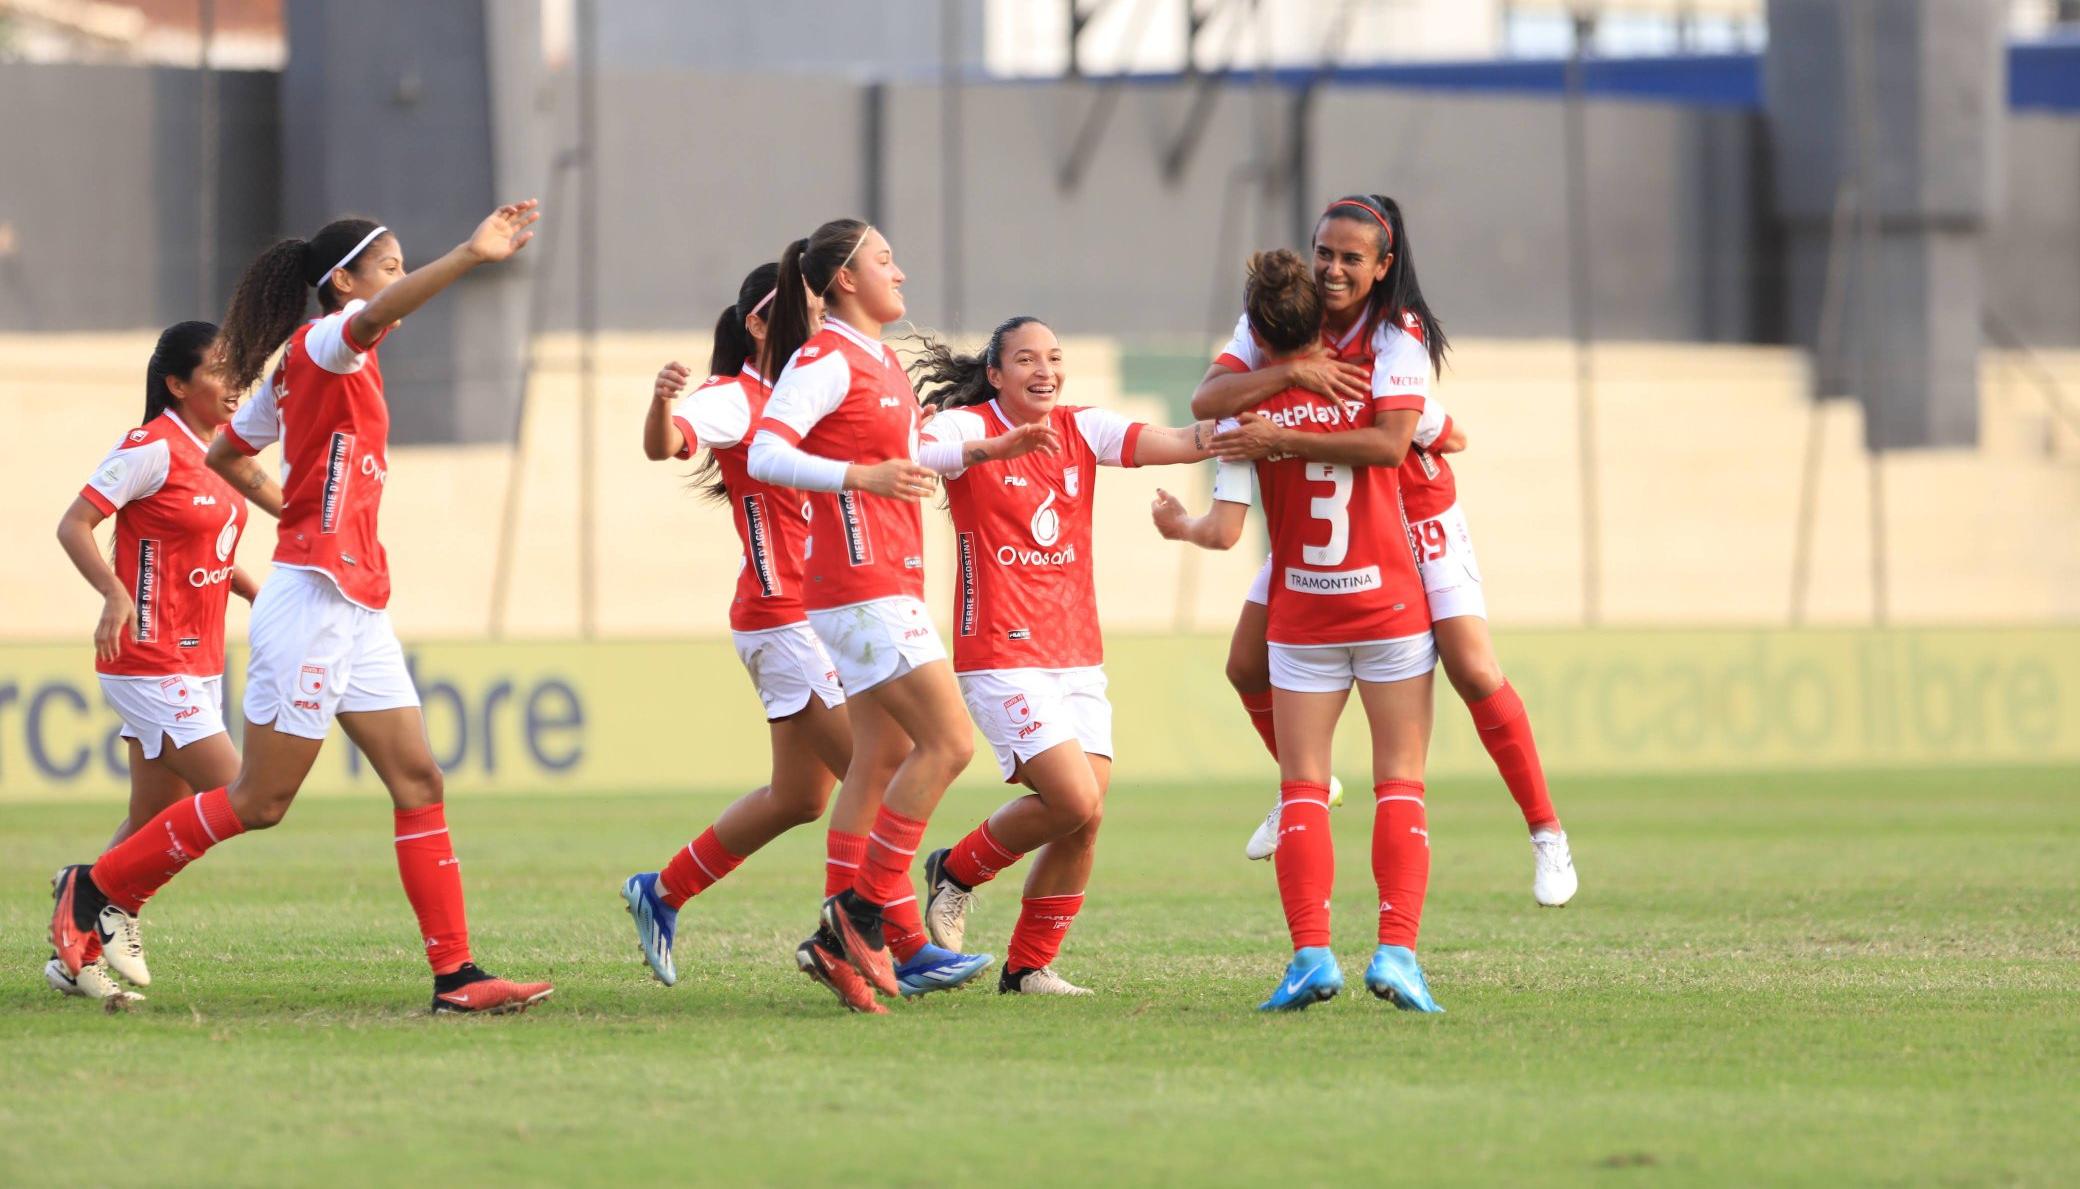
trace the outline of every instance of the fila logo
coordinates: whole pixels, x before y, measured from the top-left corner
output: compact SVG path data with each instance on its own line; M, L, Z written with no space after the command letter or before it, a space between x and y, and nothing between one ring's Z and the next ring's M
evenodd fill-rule
M1024 487L1029 486L1028 481L1025 477L1017 475L1006 475L1003 480L1004 486Z
M803 359L812 359L818 356L821 352L821 347L812 345L801 348L800 354Z
M217 501L213 495L196 495L191 498L191 506L214 506Z
M148 435L147 431L142 428L131 430L127 436L132 443L144 441Z
M902 401L900 397L891 395L883 396L879 399L879 407L886 408L896 408L901 407Z

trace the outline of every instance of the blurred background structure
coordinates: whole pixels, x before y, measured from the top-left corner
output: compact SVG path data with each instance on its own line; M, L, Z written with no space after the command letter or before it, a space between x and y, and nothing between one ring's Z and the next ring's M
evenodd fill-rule
M1069 340L1070 398L1173 421L1235 319L1246 252L1304 242L1321 206L1346 192L1386 192L1403 202L1423 283L1456 346L1439 391L1474 441L1458 468L1498 626L2070 625L2080 618L2080 4L2069 0L882 0L451 0L0 0L0 253L0 402L18 430L4 481L32 544L0 556L1 637L80 642L92 628L92 598L41 534L134 410L153 331L177 319L217 316L240 266L270 240L350 211L381 218L420 260L451 244L495 201L534 193L546 204L540 242L513 266L476 274L384 345L396 436L384 531L400 574L395 615L408 640L719 638L737 555L727 521L684 491L683 467L641 465L637 427L658 365L706 360L706 330L744 272L831 216L869 217L894 243L916 325L971 335L1016 312L1042 315ZM1143 512L1157 482L1203 501L1205 475L1110 474L1098 545L1102 613L1112 633L1225 632L1258 554L1201 555L1155 542ZM242 556L258 567L272 526L256 523ZM946 541L930 563L943 612Z

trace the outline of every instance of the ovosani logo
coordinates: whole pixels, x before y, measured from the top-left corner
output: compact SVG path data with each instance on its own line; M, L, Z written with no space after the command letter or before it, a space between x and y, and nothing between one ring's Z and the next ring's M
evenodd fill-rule
M1043 548L1049 548L1056 544L1059 538L1060 527L1058 514L1054 510L1055 494L1051 489L1031 520L1031 534L1035 544Z

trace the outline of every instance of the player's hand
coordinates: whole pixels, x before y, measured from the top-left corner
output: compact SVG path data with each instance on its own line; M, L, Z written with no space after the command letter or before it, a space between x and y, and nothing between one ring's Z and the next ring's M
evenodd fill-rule
M1159 535L1166 539L1175 541L1186 539L1187 512L1183 504L1173 495L1159 488L1151 507L1152 518Z
M1211 445L1215 456L1225 462L1248 462L1260 460L1278 452L1279 439L1283 431L1274 423L1253 412L1245 412L1239 416L1237 427L1216 434Z
M1306 353L1287 362L1293 384L1333 399L1365 401L1369 403L1371 397L1370 376L1364 368L1335 358L1318 344Z
M653 393L654 399L669 403L684 391L690 380L691 373L687 367L677 361L670 361L657 374Z
M106 595L103 611L94 633L97 660L111 663L119 657L123 640L133 635L136 615L135 605L127 592L119 590Z
M872 465L853 464L847 469L846 488L914 503L934 491L937 477L933 471L907 459L891 459Z
M519 251L535 234L530 228L539 219L538 200L529 199L499 207L478 226L464 246L480 263L503 262Z
M1020 425L983 443L994 461L1008 461L1036 451L1056 452L1061 445L1059 436L1051 426L1043 424Z

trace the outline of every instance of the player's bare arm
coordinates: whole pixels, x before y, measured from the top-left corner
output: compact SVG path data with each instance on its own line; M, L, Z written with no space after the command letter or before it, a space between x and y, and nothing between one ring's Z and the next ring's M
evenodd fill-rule
M101 511L85 499L76 497L61 518L56 535L66 554L83 578L103 597L104 605L94 632L97 660L114 661L120 654L122 640L133 630L136 612L133 600L96 545L93 531L105 518Z
M1151 507L1152 518L1160 535L1167 539L1186 542L1207 550L1224 551L1232 548L1241 538L1247 512L1247 505L1217 499L1206 513L1196 517L1188 515L1182 503L1172 494L1159 488Z
M279 482L267 473L257 460L240 452L226 437L220 436L210 444L206 456L206 464L254 505L279 519L284 498Z
M1215 422L1200 421L1188 426L1174 427L1147 426L1143 429L1136 442L1133 463L1138 466L1179 464L1202 461L1212 457L1212 442L1215 435Z
M1363 367L1336 359L1318 347L1305 353L1250 372L1236 372L1218 363L1211 366L1192 396L1191 407L1194 417L1214 419L1237 416L1286 388L1301 387L1333 399L1368 400L1370 375Z
M436 260L409 273L388 286L353 315L348 326L355 342L371 343L390 326L402 320L470 270L482 264L501 262L511 257L533 238L532 225L539 219L538 200L530 199L496 208L475 230L470 238Z
M687 445L685 436L671 416L673 405L690 381L691 373L687 367L675 360L667 363L658 373L653 388L653 397L646 414L643 433L644 456L653 461L661 461L676 457Z
M1303 433L1282 428L1254 414L1244 414L1239 425L1216 436L1213 445L1216 456L1225 461L1252 461L1278 454L1343 465L1390 467L1399 466L1408 453L1420 413L1414 410L1393 410L1380 413L1372 426L1332 433Z

